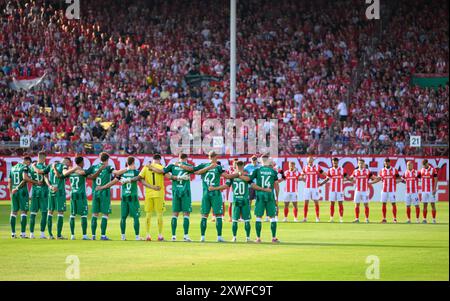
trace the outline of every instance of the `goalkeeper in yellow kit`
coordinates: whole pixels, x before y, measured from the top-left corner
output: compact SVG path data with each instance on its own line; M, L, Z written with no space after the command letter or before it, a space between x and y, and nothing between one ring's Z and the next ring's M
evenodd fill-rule
M157 154L153 156L153 162L148 166L144 166L139 175L143 179L143 183L145 187L145 205L144 209L146 213L146 231L147 235L146 240L151 242L150 230L152 214L156 211L158 226L158 241L163 241L164 239L162 234L163 228L163 213L165 210L165 192L164 175L153 172L149 167L150 166L156 169L163 169L163 166L161 164L161 156ZM151 189L144 184L149 184L153 186L157 186L161 188L158 191Z

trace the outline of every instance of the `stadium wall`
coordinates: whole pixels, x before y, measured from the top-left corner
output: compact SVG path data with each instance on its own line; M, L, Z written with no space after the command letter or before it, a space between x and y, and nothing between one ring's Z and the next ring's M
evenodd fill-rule
M449 201L449 159L445 157L427 157L430 164L438 169L438 187L437 196L439 201ZM21 157L4 157L0 156L0 201L9 201L10 199L7 183L10 169L14 164L21 161ZM402 175L405 170L407 161L411 160L415 162L415 168L421 167L424 157L402 156L390 156L392 165L399 170ZM293 161L300 170L306 163L307 156L281 156L274 159L276 161L278 168L287 169L288 162ZM386 157L380 156L362 156L361 158L365 160L371 172L378 173L383 167L383 162ZM340 160L340 164L349 175L357 166L357 161L359 157L353 156L337 156ZM192 180L191 184L193 201L200 201L202 189L200 176L192 176ZM127 155L112 155L108 163L116 169L125 168ZM332 156L317 156L315 162L326 172L331 165ZM370 199L373 201L379 201L381 193L381 183L370 185ZM249 156L223 156L220 160L225 169L229 169L232 159L236 157L244 161L248 161ZM354 187L351 183L344 184L344 196L346 201L350 201L353 199ZM144 165L151 161L151 155L136 155L136 164L139 169ZM85 155L85 169L90 166L99 162L98 156L94 155ZM397 198L400 202L404 200L405 190L405 185L401 183L398 184ZM190 162L196 165L208 161L207 156L192 156ZM319 189L321 200L327 200L329 191L329 183ZM171 201L172 196L170 180L166 180L165 194L167 201ZM67 156L74 158L74 155L57 155L55 156L48 156L47 163L52 163ZM163 156L163 165L168 165L178 159L170 154ZM120 186L116 185L111 190L112 196L114 200L120 199ZM299 188L299 200L303 201L303 196L302 192L304 183L300 181ZM87 193L90 200L92 194L90 181L88 181ZM284 182L280 186L280 200L283 200ZM143 189L141 185L139 187L139 194L141 201L143 198ZM70 186L66 185L68 199L70 195ZM227 190L224 195L230 193ZM38 159L33 156L33 160Z

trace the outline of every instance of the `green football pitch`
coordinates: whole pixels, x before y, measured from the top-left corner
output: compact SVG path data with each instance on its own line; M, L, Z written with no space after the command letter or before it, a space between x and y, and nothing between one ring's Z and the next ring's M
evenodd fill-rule
M190 235L194 242L157 242L133 241L134 235L131 219L127 225L127 236L130 241L120 241L119 220L119 203L114 201L113 214L109 221L108 234L114 241L81 241L79 217L76 225L77 241L61 241L10 239L9 213L10 207L5 201L0 206L0 280L66 280L66 270L72 266L65 261L73 255L79 259L79 280L279 280L365 280L377 278L375 271L379 271L379 280L449 280L449 203L438 203L438 224L404 224L405 216L404 204L399 205L399 224L380 224L381 208L380 203L371 203L371 224L352 224L353 204L346 203L345 223L328 223L328 204L321 204L322 222L294 223L278 223L278 234L281 244L270 244L270 223L263 223L263 244L245 243L243 224L239 223L238 242L215 243L215 223L208 222L207 243L199 243L199 205L194 205L191 221ZM170 207L168 205L164 220L164 234L166 239L170 239ZM227 220L224 224L224 239L231 240L231 224ZM63 236L69 237L68 213L66 214ZM152 221L152 236L156 237L156 216ZM178 224L178 239L182 238L182 220ZM310 216L313 221L314 208L310 208ZM144 229L144 217L141 217L141 229ZM254 224L252 220L252 238L254 238ZM16 228L20 231L20 221Z

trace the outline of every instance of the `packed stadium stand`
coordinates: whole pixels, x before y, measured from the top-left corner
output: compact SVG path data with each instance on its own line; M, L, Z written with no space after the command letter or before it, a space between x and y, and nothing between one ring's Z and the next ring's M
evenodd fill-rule
M18 154L19 148L6 147L25 135L31 135L33 151L42 149L52 153L98 153L102 150L117 153L171 153L169 139L171 122L178 118L192 119L194 110L202 111L203 118L229 118L229 1L197 0L162 0L82 1L80 20L66 19L64 1L0 1L1 18L0 43L0 141L2 154ZM416 154L418 150L409 147L409 135L421 135L424 145L444 145L444 147L426 147L419 150L426 155L448 155L449 90L448 83L434 88L412 85L412 78L417 74L425 75L442 74L448 78L449 67L448 30L448 1L402 0L383 4L381 20L366 20L366 3L361 0L331 1L308 1L286 0L275 1L250 0L238 2L238 119L278 119L280 154ZM13 80L34 80L42 77L41 85L29 91L12 89Z

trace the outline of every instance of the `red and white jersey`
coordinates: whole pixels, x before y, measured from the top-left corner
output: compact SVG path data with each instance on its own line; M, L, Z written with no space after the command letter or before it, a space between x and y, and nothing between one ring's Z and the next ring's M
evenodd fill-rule
M357 169L353 171L352 177L355 179L356 179L356 186L355 190L359 192L367 192L368 190L368 181L371 175L370 171L368 169L364 168L365 169Z
M226 170L225 173L229 174L233 174L237 171L231 166L230 165L229 169ZM226 178L222 177L220 179L220 185L225 185L227 180Z
M433 167L429 166L428 169L423 168L420 170L420 174L422 179L422 192L432 192L433 189L435 184L437 174L437 170Z
M293 171L287 170L283 172L286 180L285 192L290 193L297 193L298 189L298 185L300 174L301 173L297 171Z
M381 177L383 185L382 191L384 192L388 192L393 193L391 192L396 192L396 179L398 176L398 172L396 168L390 167L389 169L385 168L384 168L380 171L379 176Z
M312 188L318 188L318 180L319 176L322 172L321 168L317 166L308 166L307 164L307 166L303 168L302 175L306 176L306 181L305 188L309 189Z
M329 169L327 173L327 177L330 178L330 191L333 192L343 192L343 187L344 177L345 173L342 167L335 168L333 167Z
M413 169L414 170L406 170L405 175L404 173L403 178L406 182L406 193L410 194L417 193L418 191L418 184L419 174L417 171Z

